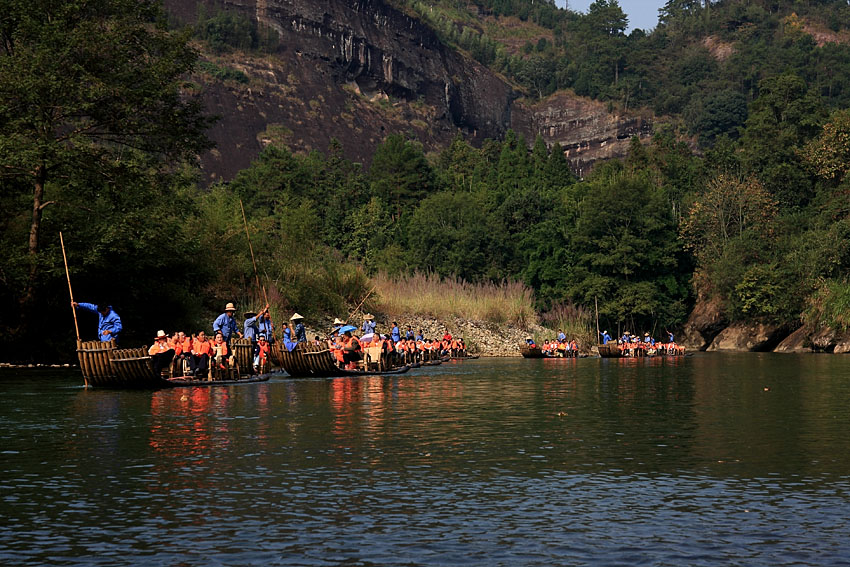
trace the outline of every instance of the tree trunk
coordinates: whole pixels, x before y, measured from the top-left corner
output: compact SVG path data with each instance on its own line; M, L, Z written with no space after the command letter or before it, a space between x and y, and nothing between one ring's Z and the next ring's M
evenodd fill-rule
M44 203L44 189L46 178L46 170L43 164L36 167L33 195L33 205L30 232L28 246L29 274L27 284L20 301L23 315L27 314L34 301L34 291L36 279L38 275L38 266L37 257L39 250L40 227L44 208L48 203Z

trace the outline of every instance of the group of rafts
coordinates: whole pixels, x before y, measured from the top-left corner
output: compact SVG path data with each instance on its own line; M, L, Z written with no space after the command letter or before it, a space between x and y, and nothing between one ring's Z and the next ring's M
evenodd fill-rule
M596 346L600 357L607 358L667 356L681 356L685 354L685 348L673 341L673 335L668 333L670 339L665 343L653 340L647 332L642 340L636 335L632 335L627 331L617 340L611 340L606 331L601 333L605 339L604 343ZM586 356L580 353L575 341L557 340L545 341L543 345L536 345L532 338L528 337L525 345L521 345L521 354L526 358L570 358Z
M114 341L78 341L77 349L80 366L86 386L121 388L162 388L180 386L207 386L266 381L276 372L284 371L291 377L333 377L367 375L400 374L416 367L437 365L453 359L479 358L467 353L463 340L447 334L441 339L429 341L402 340L395 342L383 335L359 338L349 332L335 332L326 339L287 345L281 341L275 341L270 345L269 360L256 373L254 367L254 346L249 338L231 338L230 343L234 361L227 369L220 369L213 364L209 375L200 379L182 374L176 365L161 373L155 373L147 347L123 349L117 347ZM348 350L353 341L360 345L353 357Z

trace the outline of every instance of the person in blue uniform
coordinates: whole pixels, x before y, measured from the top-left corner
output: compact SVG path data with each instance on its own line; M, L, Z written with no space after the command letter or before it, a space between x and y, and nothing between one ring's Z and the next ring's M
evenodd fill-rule
M97 313L99 317L97 333L99 341L104 342L112 340L118 341L118 336L123 328L121 320L117 313L113 310L111 305L72 302L73 308Z
M291 330L294 336L295 342L300 343L307 343L306 329L303 323L303 316L297 313L295 313L290 319L291 324L295 327Z
M374 316L369 313L364 316L364 321L361 327L362 335L374 334L376 328L376 324L374 320Z
M391 338L394 343L398 343L401 339L400 329L398 328L397 323L398 322L393 321L392 325L391 334Z
M244 337L250 339L253 345L256 344L257 339L256 338L260 333L259 321L261 321L267 311L268 311L269 305L267 304L262 311L256 314L250 311L245 313L244 330Z
M607 331L608 330L605 330L600 333L602 336L602 343L604 346L608 342L612 340L610 336Z
M561 330L560 329L557 336L559 341L559 342L563 342L566 340L566 336L564 332Z
M258 317L258 325L259 333L264 334L268 343L273 345L275 340L274 331L275 327L272 321L269 309L267 308L263 317L262 318Z
M225 311L213 322L213 329L214 333L221 332L225 343L227 343L228 351L230 350L230 339L235 335L239 337L242 336L238 329L237 323L234 317L236 309L233 303L228 303L225 308Z

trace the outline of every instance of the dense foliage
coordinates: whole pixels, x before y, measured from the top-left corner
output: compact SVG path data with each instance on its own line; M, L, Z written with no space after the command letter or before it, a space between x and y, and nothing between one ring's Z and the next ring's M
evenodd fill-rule
M146 342L159 327L200 327L229 300L248 307L270 299L277 311L296 310L308 316L343 313L370 292L369 276L427 273L481 283L519 281L535 290L536 308L553 313L588 312L598 303L602 326L640 331L674 327L684 322L697 292L721 298L729 318L777 323L805 322L846 327L850 279L850 128L847 44L812 42L807 25L846 33L846 2L777 4L668 2L655 32L625 34L627 21L615 0L596 1L585 16L557 8L549 2L479 1L486 13L532 21L544 32L515 53L477 28L466 3L439 2L429 18L442 25L440 33L542 97L563 86L626 108L644 104L681 120L680 125L660 129L647 146L633 139L628 158L599 165L586 179L575 179L561 149L511 133L475 148L458 136L448 147L427 156L418 141L393 133L377 148L368 171L346 159L339 144L303 155L273 144L229 183L200 188L191 167L192 157L207 146L201 132L206 123L183 81L192 70L217 77L214 65L198 66L186 33L167 32L153 3L106 0L83 3L45 2L16 2L0 18L0 205L6 214L1 218L0 297L10 308L0 322L12 349L67 350L72 333L58 232L63 230L77 300L112 303L125 320L127 344ZM219 14L200 16L194 32L217 50L264 48L263 34L242 19ZM82 316L84 338L95 324Z

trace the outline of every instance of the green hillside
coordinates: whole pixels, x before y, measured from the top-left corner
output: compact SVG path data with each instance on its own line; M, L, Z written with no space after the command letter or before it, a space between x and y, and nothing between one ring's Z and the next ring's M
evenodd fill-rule
M0 52L0 205L7 213L0 221L0 300L10 307L1 323L16 357L39 356L69 344L70 324L56 324L57 317L70 316L58 231L64 231L77 300L112 302L129 324L126 340L142 342L156 328L196 328L227 301L259 304L263 285L279 313L294 309L308 316L344 313L368 293L370 275L427 272L478 282L517 280L534 289L536 309L547 311L598 303L603 326L639 329L675 328L685 321L698 295L719 298L728 319L776 324L848 325L850 251L850 118L846 3L669 3L658 30L625 34L626 20L616 2L596 2L586 16L559 9L546 2L435 2L426 19L448 43L469 53L525 88L529 97L543 97L562 88L625 108L645 107L673 118L646 147L633 139L629 158L600 165L584 180L573 177L561 149L509 134L476 148L459 137L447 148L427 155L415 139L390 134L376 151L368 170L345 159L339 145L305 155L274 144L230 183L200 189L193 158L207 146L201 132L206 123L192 97L191 71L208 74L188 47L189 35L165 29L163 16L126 0L100 0L87 6L57 2L39 8L19 3L0 22L5 49ZM244 46L221 40L236 19L201 38L217 50L266 49L274 38L260 34ZM257 287L240 204L244 209L263 284ZM105 44L113 46L107 63L98 55ZM405 10L424 14L423 5L409 3Z

